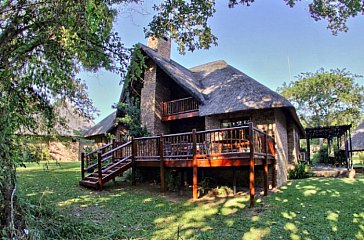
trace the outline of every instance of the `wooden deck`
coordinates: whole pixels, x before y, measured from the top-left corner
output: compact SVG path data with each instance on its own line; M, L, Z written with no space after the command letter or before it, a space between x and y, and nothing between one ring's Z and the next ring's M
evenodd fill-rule
M265 133L253 127L252 122L250 125L245 127L230 128L201 131L194 130L191 132L139 138L136 138L126 143L120 143L114 142L103 147L87 155L82 155L81 173L82 173L81 185L94 186L101 190L103 184L116 176L112 172L113 168L119 174L129 168L133 169L132 183L135 184L135 170L139 167L159 167L160 171L161 190L163 193L166 189L165 182L165 168L193 168L193 198L197 198L198 183L197 174L197 168L223 168L230 167L249 166L249 174L250 206L254 206L255 184L255 166L262 165L264 170L264 194L267 195L268 191L268 167L270 164L273 169L272 174L272 186L276 187L276 171L275 146L274 139ZM85 172L89 171L97 167L98 169L96 175L85 177ZM82 184L83 179L86 184Z
M199 116L199 103L194 98L190 97L189 97L187 98L186 98L175 100L164 102L161 103L162 115L162 121L169 121L187 118Z

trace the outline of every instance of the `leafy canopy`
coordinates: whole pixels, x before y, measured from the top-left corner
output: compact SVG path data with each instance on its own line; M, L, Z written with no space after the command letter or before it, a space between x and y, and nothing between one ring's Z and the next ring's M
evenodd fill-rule
M159 5L154 7L158 14L154 16L152 21L149 26L145 31L147 35L166 36L173 38L177 42L179 51L183 53L187 50L192 51L199 49L205 49L217 44L217 38L213 33L208 21L214 14L216 10L215 5L215 0L195 0L189 1L175 0L164 1ZM308 6L312 18L317 21L321 20L325 20L329 23L327 27L335 35L339 32L345 32L349 29L346 24L348 19L364 13L364 2L361 0L352 0L348 1L336 0L310 0ZM228 0L227 2L229 7L235 7L239 5L251 6L256 0ZM299 0L284 0L289 7L294 7Z
M349 124L353 123L356 125L360 119L363 113L364 101L364 88L354 82L355 78L360 77L343 69L339 69L327 71L321 69L314 73L303 73L298 76L296 81L293 81L288 84L284 83L282 87L278 89L281 94L293 103L296 108L301 119L306 127L315 127L329 125Z
M52 129L57 119L54 109L54 103L60 100L68 100L83 115L90 118L94 110L92 103L87 96L86 86L81 80L76 78L77 73L83 69L91 71L96 71L101 68L121 74L125 73L125 61L128 57L126 50L123 46L117 33L112 30L113 22L117 13L113 8L114 4L123 3L138 2L138 0L82 0L78 1L64 0L23 0L13 1L8 0L0 2L0 166L0 233L15 239L12 214L11 197L15 188L15 164L22 159L17 146L18 140L14 133L19 133L23 129L33 130L38 129Z

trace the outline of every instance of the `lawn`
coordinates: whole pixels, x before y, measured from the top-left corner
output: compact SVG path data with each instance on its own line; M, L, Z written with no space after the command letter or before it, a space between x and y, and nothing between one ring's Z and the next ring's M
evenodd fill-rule
M79 163L61 163L61 167L51 164L48 170L44 170L42 164L28 164L27 168L18 168L18 186L21 198L26 198L35 206L56 210L58 215L50 217L47 213L39 214L33 218L33 223L45 228L44 232L51 238L118 239L364 239L364 178L362 174L355 179L325 179L313 178L289 182L287 186L281 188L280 192L258 199L257 207L252 209L248 208L249 199L246 195L230 198L222 198L211 201L194 201L183 199L172 201L152 191L144 191L139 187L131 187L127 184L119 181L108 184L103 192L95 192L78 186L79 176ZM75 230L83 233L74 236L68 231L72 224L76 224ZM56 227L64 230L55 231ZM56 218L59 225L53 222ZM69 235L63 233L67 231Z

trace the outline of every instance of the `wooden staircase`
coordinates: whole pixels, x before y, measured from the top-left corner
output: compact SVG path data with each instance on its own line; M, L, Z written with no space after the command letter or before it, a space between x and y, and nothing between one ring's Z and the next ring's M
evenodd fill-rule
M90 153L81 155L81 172L82 178L79 183L82 186L95 189L102 190L103 185L120 175L127 170L133 167L134 164L132 152L132 141L123 144L114 142L97 149Z

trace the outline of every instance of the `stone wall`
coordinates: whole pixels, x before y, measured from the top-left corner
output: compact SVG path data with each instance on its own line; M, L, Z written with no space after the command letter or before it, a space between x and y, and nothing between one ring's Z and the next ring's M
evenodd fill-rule
M276 109L274 114L275 118L275 137L276 143L277 165L277 185L278 187L286 183L287 179L287 173L289 165L288 164L288 141L287 128L286 117L281 109Z
M205 126L206 130L213 129L221 128L220 127L220 121L218 117L214 116L206 116L205 119Z
M171 50L171 40L167 38L157 38L152 36L148 38L148 47L149 47L155 50L163 57L168 60L170 60Z
M161 103L164 101L169 101L170 99L171 93L170 82L173 81L170 77L165 74L160 68L157 68L156 78L155 99L154 126L154 135L165 134L170 133L170 130L167 122L162 122L162 110ZM149 94L152 95L152 93Z
M162 133L169 133L169 129L168 124L161 122L162 116L161 102L164 101L169 100L171 94L170 89L168 82L172 81L162 70L158 68L154 62L148 60L147 67L144 74L144 85L141 91L141 121L142 125L146 128L149 134L154 135L158 135Z
M256 110L246 111L238 113L209 116L205 117L205 123L206 129L215 129L221 127L221 120L226 119L245 118L249 118L255 125L258 129L269 132L267 133L274 137L276 142L277 160L277 185L280 186L287 182L287 171L289 167L288 140L296 144L292 145L294 150L296 152L298 145L297 129L294 125L293 129L295 129L290 136L287 133L287 117L281 109L271 109L267 110ZM295 159L298 156L295 154Z
M210 116L206 116L205 119L205 123L206 129L213 129L220 128L221 126L221 121L225 119L232 119L245 118L249 119L255 124L257 128L264 131L268 131L268 135L269 134L274 136L274 126L275 122L274 115L274 110L250 110L252 111L247 111L232 113L223 114Z
M294 123L290 122L287 127L288 135L288 155L289 163L291 164L295 164L297 163L299 159L300 149L299 141L300 141L299 135L299 131L297 127Z
M154 130L155 123L155 119L156 103L155 99L156 81L156 77L157 67L155 63L151 61L148 61L146 65L147 65L146 69L144 73L144 85L141 91L141 104L140 102L141 110L141 122L144 128L145 126L147 130L151 135L155 135L155 128Z

